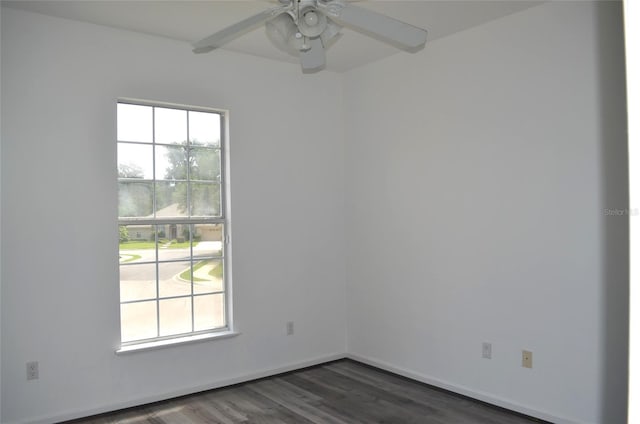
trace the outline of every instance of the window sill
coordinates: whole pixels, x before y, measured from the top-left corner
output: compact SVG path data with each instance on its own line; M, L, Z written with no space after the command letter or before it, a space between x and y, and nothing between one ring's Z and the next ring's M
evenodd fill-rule
M221 332L202 334L187 336L171 339L136 344L130 345L122 346L114 352L119 355L141 352L142 351L154 350L187 344L234 337L239 335L241 333L234 331L224 331L226 332Z

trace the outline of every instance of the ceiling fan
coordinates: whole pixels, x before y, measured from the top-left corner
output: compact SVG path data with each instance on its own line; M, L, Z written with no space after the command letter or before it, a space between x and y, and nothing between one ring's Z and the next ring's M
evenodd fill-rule
M346 0L279 0L280 6L269 9L227 27L193 44L193 53L206 53L222 46L236 38L265 24L267 36L277 48L294 56L299 56L303 73L313 73L324 69L326 62L325 52L341 35L340 31L344 27L354 30L408 52L416 52L423 48L426 42L427 32L422 29L375 12L349 4Z

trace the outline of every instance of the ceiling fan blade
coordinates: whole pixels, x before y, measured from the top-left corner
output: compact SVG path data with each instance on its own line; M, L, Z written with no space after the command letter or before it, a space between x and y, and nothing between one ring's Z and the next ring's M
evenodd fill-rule
M335 7L333 2L327 11L328 16L342 26L352 29L379 40L393 45L403 50L411 52L415 52L423 48L426 42L427 35L427 31L384 15L359 7L353 6L349 4L341 4L340 7Z
M320 37L307 40L311 47L309 50L303 51L300 52L300 59L303 73L313 73L324 69L326 63L325 50Z
M269 9L236 23L213 34L193 44L193 53L206 53L220 47L236 38L249 32L261 26L269 20L286 12L290 9L289 5L285 6L279 7Z

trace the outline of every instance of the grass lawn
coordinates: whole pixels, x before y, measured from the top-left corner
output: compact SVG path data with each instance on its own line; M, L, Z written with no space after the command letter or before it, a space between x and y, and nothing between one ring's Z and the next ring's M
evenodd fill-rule
M218 262L217 266L210 270L208 274L215 278L222 278L223 268L222 262ZM179 277L184 280L189 281L192 277L191 273L191 269L187 269L180 274ZM201 261L194 265L193 269L194 273L196 271L205 265L209 263L209 259L204 261ZM209 280L200 278L193 276L193 281L196 282L211 281Z
M175 249L185 248L189 248L190 244L190 242L188 241L179 243L175 241L171 241L170 245L166 246L166 248ZM162 241L159 245L164 246L170 241L166 241L163 243ZM194 247L198 245L198 242L194 242L193 245Z
M208 274L213 277L215 278L222 279L223 275L223 264L222 262L218 262L217 266L216 266L210 270Z
M120 257L121 259L120 263L125 263L134 261L139 259L142 257L139 255L132 254L130 255L124 255L126 259L122 260L122 256Z
M151 249L155 249L155 242L143 241L130 241L126 242L119 243L119 250L136 250Z

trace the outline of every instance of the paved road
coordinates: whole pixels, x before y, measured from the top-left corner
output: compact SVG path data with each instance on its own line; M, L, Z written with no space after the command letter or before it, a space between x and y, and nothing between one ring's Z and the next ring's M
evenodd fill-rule
M156 298L156 263L141 263L147 261L155 261L155 249L146 249L142 250L121 250L121 256L136 255L141 257L120 267L120 298L123 302L135 300L152 299ZM184 259L184 262L159 262L158 267L158 293L160 297L182 296L191 294L191 284L179 278L180 274L189 269L191 265L189 260L191 253L189 249L163 249L158 251L160 260L175 260ZM208 293L222 290L222 280L209 276L205 273L198 273L198 278L207 280L194 283L194 293ZM201 242L194 249L194 257L201 256L212 256L219 253L220 242ZM212 260L210 265L215 266L219 261Z
M160 298L191 295L191 283L180 279L179 275L190 268L190 249L158 249L159 261L173 260L178 262L160 262L158 266L159 276L156 289L156 263L142 263L156 260L155 249L121 251L122 260L126 261L133 254L141 257L120 267L120 285L121 301L151 300L147 302L123 305L121 315L124 341L150 337L155 337L158 327L157 317L160 317L160 335L177 334L192 331L191 309L192 305L190 297L180 299L160 300L160 311L156 309L158 305L155 300L158 294ZM200 330L218 327L224 325L224 294L213 294L207 296L194 298L193 318L196 330ZM200 294L219 292L224 289L222 280L208 275L208 270L217 265L218 260L212 260L196 273L197 278L206 280L193 283L193 293ZM194 249L194 258L218 256L221 246L221 242L201 242Z
M222 243L218 241L207 241L198 243L193 249L193 253L194 257L204 257L219 256L221 251ZM156 261L156 253L155 249L140 249L136 250L120 250L121 260L121 264L134 255L140 256L140 259L126 263L133 264L139 262L152 261ZM184 259L188 261L190 258L190 249L186 248L179 249L165 248L158 248L158 260L160 261Z

